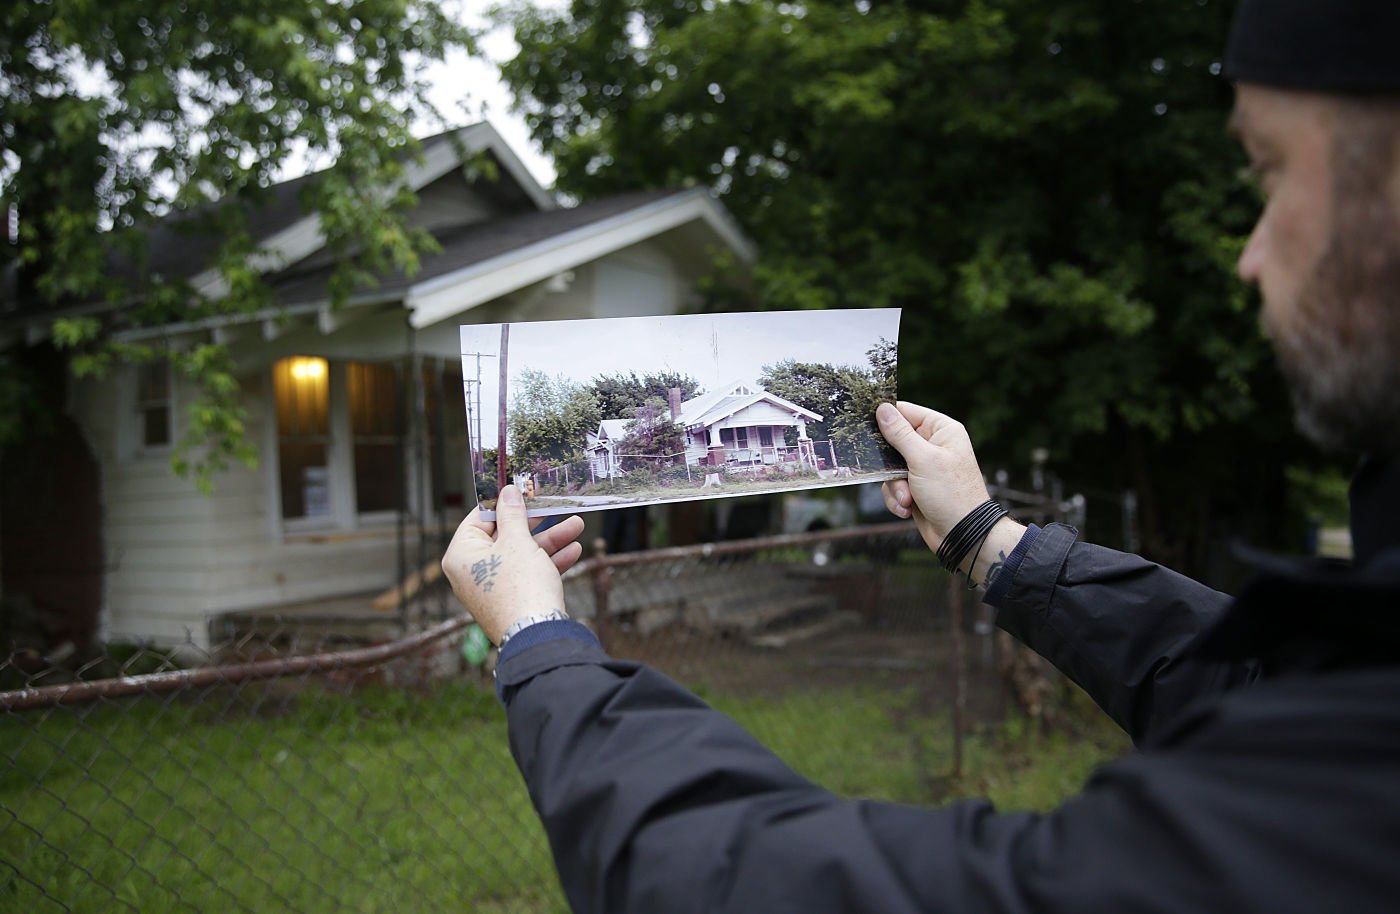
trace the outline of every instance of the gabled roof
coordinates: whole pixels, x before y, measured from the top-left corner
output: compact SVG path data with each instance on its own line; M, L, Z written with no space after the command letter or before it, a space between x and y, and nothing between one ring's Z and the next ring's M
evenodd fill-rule
M539 238L508 248L502 245L496 254L430 278L416 277L403 299L410 312L410 324L418 329L458 315L476 306L543 281L630 246L674 230L701 231L698 236L692 234L686 244L693 247L723 246L745 263L756 260L756 249L716 198L703 188L684 190L636 192L581 205L573 210L560 210L550 215L560 220L542 228Z
M595 437L599 439L606 438L610 440L619 440L626 436L626 427L634 420L628 419L605 419L600 422L598 431Z
M757 402L766 401L814 422L822 420L822 416L795 404L754 384L735 380L708 393L682 403L677 422L684 427L708 426L724 419Z
M381 278L378 284L363 291L385 298L401 298L415 288L458 271L471 268L523 249L541 245L563 234L592 226L601 221L625 214L658 200L675 195L677 191L646 191L629 193L588 202L572 208L524 213L441 230L432 234L443 250L421 256L419 270L411 279L399 271ZM284 305L324 301L327 297L327 283L335 267L330 263L309 270L287 269L270 278L275 300Z
M415 192L463 165L463 154L484 154L496 165L498 181L476 180L474 190L508 210L550 211L559 208L554 196L537 182L491 124L483 122L418 140L420 156L406 164L403 183ZM259 248L248 262L261 272L274 274L325 248L318 215L304 211L301 193L327 172L321 171L269 186L250 199L232 203L244 211L250 236ZM170 277L188 279L200 293L217 296L227 291L223 280L210 263L222 239L206 217L227 203L215 201L188 212L170 215L148 228L146 271ZM0 312L9 311L18 320L31 323L30 333L47 333L47 322L57 316L113 311L122 306L111 302L75 303L56 308L34 307L14 301L13 270L7 270L0 289ZM113 274L133 276L138 270L130 261L113 254L107 267Z
M275 307L252 314L224 315L159 327L140 327L117 332L116 337L131 340L185 333L234 333L233 327L261 321L266 339L278 335L283 317L313 314L326 334L374 308L404 306L415 329L455 318L470 309L547 280L641 242L667 234L680 250L726 249L744 263L753 263L757 251L717 199L704 189L639 191L562 208L537 184L488 123L458 130L456 143L446 134L424 140L424 160L407 168L406 183L417 191L462 165L460 148L489 152L513 180L503 180L501 193L518 195L516 211L473 222L437 228L433 234L443 250L420 257L420 270L411 278L397 272L379 278L379 283L353 291L341 312L331 313L328 281L335 267L312 255L325 249L317 216L300 216L298 192L314 175L270 188L267 205L257 212L255 230L263 245L249 262L267 274ZM192 274L202 263L199 244L191 236L177 242L178 230L173 225L162 228L161 261ZM52 314L16 316L8 328L0 326L0 340L20 334L47 334ZM192 276L193 285L210 295L223 294L223 280L215 271L205 270ZM112 304L75 308L77 314L113 309Z
M420 160L407 163L404 183L416 192L463 163L457 144L468 154L484 153L495 163L502 180L476 182L476 189L510 209L554 210L558 203L532 176L491 125L484 122L419 140ZM305 213L301 193L327 174L325 170L269 186L255 200L238 203L246 214L250 236L268 258L264 266L273 269L296 262L324 245L317 215ZM222 239L204 227L203 217L223 204L215 202L161 221L152 228L149 238L149 271L171 277L194 277L195 286L203 288L216 280L208 266Z

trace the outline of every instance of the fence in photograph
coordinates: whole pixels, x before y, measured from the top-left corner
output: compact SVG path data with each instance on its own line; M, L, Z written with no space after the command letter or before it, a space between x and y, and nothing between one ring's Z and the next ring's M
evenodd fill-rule
M20 641L0 664L0 908L19 911L389 911L564 912L547 845L509 753L504 714L494 694L489 657L475 629L430 587L416 598L450 608L445 618L425 610L367 625L329 618L260 616L223 619L214 628L217 643L205 652L112 646L102 655L47 659ZM1013 754L978 748L1011 707L1046 708L1045 674L998 640L965 584L940 570L910 524L899 524L617 555L595 553L566 577L567 607L597 632L613 655L651 662L738 720L798 770L841 794L931 805L983 785L979 778Z
M865 474L880 471L883 467L863 464L854 455L842 457L842 450L832 440L805 440L799 445L756 445L752 447L725 447L720 461L690 462L685 452L658 454L610 453L573 461L535 461L528 471L512 474L511 480L535 496L550 498L621 498L642 500L687 494L687 490L708 490L738 487L745 490L756 487L778 489L785 485L856 479Z

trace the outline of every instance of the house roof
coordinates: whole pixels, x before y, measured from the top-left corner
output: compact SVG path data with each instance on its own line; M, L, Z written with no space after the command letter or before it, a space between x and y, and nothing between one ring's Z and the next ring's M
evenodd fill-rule
M725 247L746 264L756 260L756 250L718 200L702 187L686 190L636 192L594 202L549 214L559 220L555 228L523 219L519 225L539 233L532 241L525 230L510 248L502 245L497 252L474 262L462 264L431 278L416 277L402 298L410 313L410 324L418 329L454 317L471 308L535 284L635 244L674 231L686 232L681 238L688 248Z
M557 237L677 194L672 190L634 192L588 202L572 208L523 213L462 226L449 227L432 233L442 251L421 256L419 270L411 279L398 270L380 279L378 284L359 291L385 297L400 298L414 286ZM334 270L334 264L324 264L307 271L292 267L270 278L275 300L284 305L327 300L327 284Z
M458 144L445 134L425 140L423 162L410 166L406 180L416 190L461 165L459 146L491 153L516 180L499 182L515 190L501 190L535 207L473 223L439 228L433 234L443 250L420 257L420 270L411 278L397 271L351 293L344 309L332 315L327 285L334 267L309 256L325 248L316 216L299 216L298 193L315 175L277 185L257 213L255 230L264 247L252 262L268 275L275 307L253 314L225 315L174 325L135 328L116 335L127 340L213 330L215 336L236 325L263 321L265 335L279 333L273 325L286 316L312 314L327 334L352 319L358 307L406 306L414 328L429 326L642 241L675 231L678 243L691 250L712 246L726 248L742 261L753 262L756 250L719 202L704 189L637 191L561 209L533 180L490 125L482 124L457 132ZM191 238L178 239L175 224L163 228L162 262L180 264L195 286L212 295L221 294L222 277L210 270L195 274L200 243ZM0 338L47 333L53 312L21 318L0 329Z
M534 181L491 126L483 123L427 137L419 141L421 163L413 162L407 170L406 183L416 191L461 163L460 153L453 146L454 135L467 153L484 153L510 180L476 181L475 189L506 209L554 209L557 205L550 195ZM150 272L172 277L192 278L207 269L223 238L211 228L207 218L224 204L217 201L163 220L153 227L148 239ZM289 234L319 233L316 217L305 212L302 203L302 193L324 177L328 169L266 187L254 199L236 204L244 211L251 239L259 245L275 244ZM132 273L130 265L114 264L117 269Z
M605 419L600 422L598 439L605 437L611 440L618 440L626 436L626 427L634 420L628 419Z
M686 427L711 425L728 417L757 402L766 401L812 421L820 421L822 416L795 404L754 384L736 380L713 391L682 403L677 422Z
M477 193L506 210L557 211L559 203L533 177L491 124L483 122L419 140L419 154L405 165L403 183L416 192L454 169L462 168L464 154L485 154L496 167L498 181L476 180L473 185ZM321 171L263 188L253 199L236 202L246 217L248 230L259 250L248 258L250 265L264 273L277 273L325 248L318 215L303 210L301 193L327 173ZM216 201L188 212L170 215L149 228L146 272L189 280L199 292L217 297L227 289L211 261L222 239L210 216L226 204ZM0 312L10 319L5 323L27 323L30 337L47 332L47 322L55 317L116 311L124 306L110 302L75 303L55 308L16 301L13 270L8 270L0 283ZM115 253L107 266L112 273L134 276L138 267Z

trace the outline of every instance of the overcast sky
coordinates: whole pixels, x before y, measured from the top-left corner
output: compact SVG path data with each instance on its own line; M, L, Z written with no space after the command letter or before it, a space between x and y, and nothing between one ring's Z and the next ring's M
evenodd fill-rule
M643 317L605 320L514 323L510 329L508 363L511 385L518 383L521 369L530 368L582 384L604 374L674 371L694 377L705 392L733 381L755 381L764 367L787 359L866 368L868 351L882 338L897 342L900 311L896 308ZM462 326L465 379L476 379L477 351L493 357L481 359L483 447L495 448L499 366L494 356L500 351L501 324Z
M552 164L531 142L522 117L509 113L510 95L498 76L498 65L514 56L517 48L509 29L494 29L480 43L481 56L473 57L460 53L452 55L444 64L434 66L427 71L432 84L431 99L453 128L485 120L492 124L537 180L547 188L553 184L555 174ZM458 0L464 23L472 27L486 26L484 14L498 0ZM421 136L435 134L440 128L425 124L415 135ZM558 5L553 0L535 0L538 6Z

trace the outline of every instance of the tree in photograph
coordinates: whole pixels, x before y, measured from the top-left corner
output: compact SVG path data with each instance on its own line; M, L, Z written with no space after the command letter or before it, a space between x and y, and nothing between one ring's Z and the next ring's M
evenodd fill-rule
M694 183L711 186L758 244L757 299L768 308L903 306L901 394L965 420L986 466L1025 467L1034 448L1046 447L1075 483L1110 493L1132 486L1139 493L1146 551L1163 560L1202 568L1220 522L1265 542L1282 537L1286 466L1318 459L1292 432L1289 411L1246 291L1229 274L1258 202L1243 173L1241 155L1224 131L1232 94L1218 63L1232 5L1214 0L1106 4L1092 0L955 0L931 4L830 2L678 4L667 0L576 0L566 8L542 5L510 14L521 53L504 68L537 141L555 158L560 188L584 198L617 190ZM1271 454L1268 468L1243 477L1218 455L1222 449Z
M809 363L788 359L763 368L757 382L763 389L824 417L820 422L807 422L807 435L814 440L830 439L833 419L847 407L855 374L849 369L822 363Z
M668 402L664 399L652 397L641 406L630 409L631 419L625 427L625 434L617 446L617 453L624 456L621 464L624 470L640 468L657 469L665 457L680 461L685 447L682 430L678 424L671 419ZM637 456L659 458L654 460L638 460Z
M842 366L786 360L764 368L758 382L765 389L823 417L820 422L808 422L808 436L817 441L830 440L836 445L838 457L843 464L855 464L867 469L883 465L882 451L883 441L874 422L874 411L880 402L892 402L896 396L897 351L894 341L881 339L866 352L868 365L864 367Z
M888 445L880 434L874 416L880 402L894 402L897 397L897 356L895 343L882 339L867 352L868 368L864 371L850 371L847 396L840 410L831 421L831 435L840 456L866 470L889 466L902 466L903 462L896 451Z
M412 272L431 239L404 222L413 196L399 188L415 145L410 132L416 113L431 113L423 67L471 44L471 36L433 0L357 0L353 3L286 0L273 6L253 0L55 0L6 3L0 18L0 186L9 243L0 245L0 274L7 276L0 309L51 319L52 358L67 358L78 376L99 374L116 360L168 359L203 388L172 458L177 469L191 469L203 484L232 457L251 462L233 368L221 345L179 349L112 343L113 331L259 310L270 304L250 227L271 185L302 162L329 166L301 186L300 205L319 218L319 229L340 264L330 289L337 304L353 286L393 267ZM218 279L203 290L151 268L148 241L156 224L207 240L207 266ZM33 356L13 350L0 353L0 445L13 440L26 422L17 412L28 398L15 387L12 368Z
M518 377L508 413L508 449L512 471L521 472L532 469L537 461L545 460L554 465L583 459L586 435L596 430L602 418L592 389L559 376L552 377L537 369L523 369Z
M649 400L659 399L666 404L669 389L680 388L682 400L691 399L700 393L699 384L693 377L676 372L652 372L639 377L634 370L626 373L598 376L591 383L604 418L620 418L632 416L630 411L646 405Z

